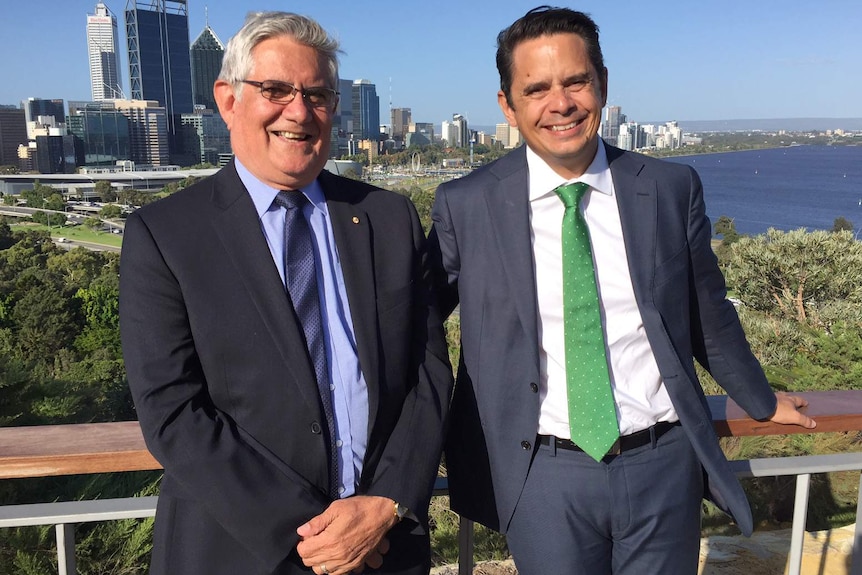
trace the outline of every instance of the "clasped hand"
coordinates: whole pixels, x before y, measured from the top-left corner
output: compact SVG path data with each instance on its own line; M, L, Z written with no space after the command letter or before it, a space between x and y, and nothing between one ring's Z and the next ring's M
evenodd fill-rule
M301 539L296 550L306 566L311 567L316 574L342 575L353 572L360 573L366 564L373 569L382 566L383 556L390 548L385 535L397 521L394 511L394 501L385 497L369 496L355 496L334 501L325 511L299 527L297 532Z

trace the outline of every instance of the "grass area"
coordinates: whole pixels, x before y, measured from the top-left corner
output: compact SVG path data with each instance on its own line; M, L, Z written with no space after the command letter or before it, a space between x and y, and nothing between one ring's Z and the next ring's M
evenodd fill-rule
M11 228L39 230L42 231L49 231L52 238L64 237L72 240L92 243L115 247L121 247L123 236L120 234L115 234L95 231L85 226L80 225L74 226L50 227L40 224L29 222L24 222L10 225Z

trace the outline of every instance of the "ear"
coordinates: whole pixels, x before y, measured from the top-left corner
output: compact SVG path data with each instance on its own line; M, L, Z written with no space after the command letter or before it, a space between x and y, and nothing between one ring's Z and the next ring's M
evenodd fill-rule
M225 122L229 130L231 129L236 106L238 99L234 91L233 85L223 80L217 80L214 85L213 91L215 100L222 118Z
M517 121L515 116L514 109L510 107L509 103L503 91L499 90L497 95L498 99L498 104L500 107L510 126L517 127Z

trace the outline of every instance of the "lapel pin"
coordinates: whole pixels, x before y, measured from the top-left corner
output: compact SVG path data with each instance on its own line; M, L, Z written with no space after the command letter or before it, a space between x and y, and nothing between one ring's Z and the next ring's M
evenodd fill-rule
M359 224L360 222L360 221L359 217L355 216L352 217L352 222L355 224Z

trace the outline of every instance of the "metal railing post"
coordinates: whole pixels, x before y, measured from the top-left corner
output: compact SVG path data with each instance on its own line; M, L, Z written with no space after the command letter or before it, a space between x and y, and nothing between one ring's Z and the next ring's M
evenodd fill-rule
M854 533L853 549L850 570L850 575L862 575L862 521L859 520L862 519L862 475L860 475L860 483L857 498L857 502L856 523Z
M461 516L459 519L459 531L458 535L459 553L458 559L459 563L458 571L459 575L472 575L474 566L473 562L474 548L474 522Z
M799 575L801 571L805 530L810 482L810 474L805 473L797 475L796 480L796 489L791 536L790 552L788 562L788 575Z
M58 567L59 575L76 575L75 532L75 523L68 524L59 524L55 525L57 547Z

